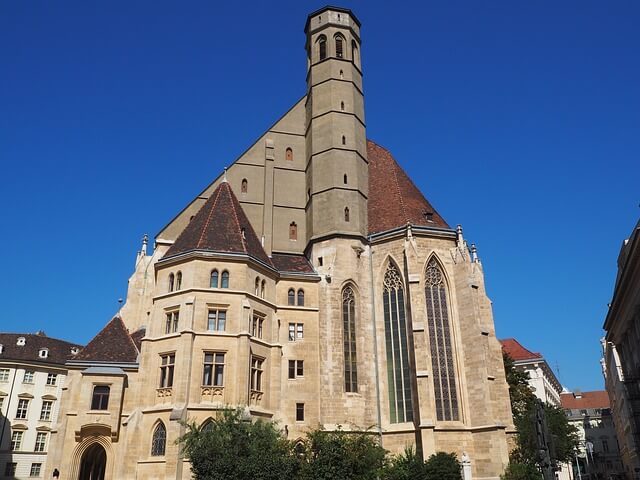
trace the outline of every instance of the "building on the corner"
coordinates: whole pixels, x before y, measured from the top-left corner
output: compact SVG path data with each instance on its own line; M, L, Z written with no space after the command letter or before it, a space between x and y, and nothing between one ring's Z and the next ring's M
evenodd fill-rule
M624 471L616 435L615 424L611 413L609 398L606 391L581 391L561 393L561 405L567 415L570 424L576 427L580 441L580 446L576 456L576 461L581 470L580 474L584 480L597 479L615 480L625 478ZM578 478L576 463L573 467L574 478Z
M618 258L618 270L612 298L604 325L606 333L603 343L603 370L606 388L611 401L611 408L616 426L621 456L628 479L640 479L640 301L640 222L638 222L628 238L623 243Z
M556 406L560 406L560 396L563 390L562 386L553 371L540 353L531 351L524 347L516 339L510 338L501 340L503 352L509 356L514 362L515 367L529 375L529 385L536 397L545 402Z
M57 423L61 396L67 372L65 363L77 353L82 346L48 337L42 332L32 334L0 333L0 478L42 478L45 470L52 426Z
M251 417L275 420L293 441L312 428L372 429L385 448L396 453L413 444L421 456L444 450L470 459L474 479L498 479L508 461L508 437L513 431L507 383L478 251L465 241L461 227L452 229L406 174L388 150L366 137L359 20L350 10L328 6L309 15L306 23L307 93L233 163L178 213L157 235L150 255L145 240L129 283L127 301L119 313L68 366L70 375L62 414L54 436L56 449L47 471L58 468L61 479L95 478L120 479L190 478L189 463L180 456L176 440L184 431L183 420L204 426L224 406L240 406Z

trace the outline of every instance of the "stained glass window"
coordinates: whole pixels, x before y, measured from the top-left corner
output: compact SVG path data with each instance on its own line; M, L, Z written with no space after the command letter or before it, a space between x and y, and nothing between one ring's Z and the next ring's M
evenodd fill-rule
M413 421L409 361L403 285L398 269L390 263L384 276L383 291L383 298L388 385L391 423L409 422Z
M459 421L459 410L452 345L446 285L441 267L433 257L428 263L425 276L425 291L427 311L427 317L433 373L434 391L436 410L436 418L440 421Z
M356 318L356 308L355 295L352 287L348 286L343 289L342 296L343 330L344 356L344 366L345 388L345 392L358 392L357 375L356 337L356 328L355 324Z
M151 456L161 456L165 455L166 439L166 429L163 423L161 421L156 427L153 433L152 441Z

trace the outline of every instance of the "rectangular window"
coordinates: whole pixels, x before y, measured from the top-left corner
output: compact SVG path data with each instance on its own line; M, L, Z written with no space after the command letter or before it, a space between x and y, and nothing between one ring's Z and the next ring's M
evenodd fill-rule
M8 477L14 477L16 472L17 464L16 462L7 462L5 466L5 476Z
M225 331L226 325L226 310L208 309L207 328L208 331Z
M8 382L9 378L9 369L0 369L0 382Z
M263 364L264 360L258 357L252 356L251 359L251 390L261 392L262 390L262 382Z
M216 352L205 352L204 357L203 384L205 386L224 386L224 366L225 354Z
M55 386L57 383L57 374L49 373L47 377L46 385L49 386Z
M50 421L51 419L51 415L53 402L51 401L43 401L40 416L40 420L43 421Z
M179 317L179 310L174 311L166 313L166 318L165 333L167 334L174 333L178 331Z
M296 403L296 421L300 421L300 422L304 421L304 403Z
M263 339L263 326L264 318L260 316L256 315L254 315L252 321L251 331L251 335L261 339L262 337Z
M36 452L46 452L47 433L43 432L38 432L36 438L36 440L34 450Z
M26 419L27 417L28 412L29 400L27 399L19 399L16 414L16 419Z
M95 385L92 396L91 410L107 410L109 401L110 391L110 387L106 385Z
M160 380L160 388L168 388L172 387L173 383L174 372L175 358L175 353L161 355Z
M301 323L289 323L289 341L297 341L302 340L304 335L303 332L303 324Z
M30 473L30 477L40 477L41 475L42 464L40 463L32 463L31 466Z
M304 376L303 360L289 360L288 367L288 379L294 379Z
M30 370L26 370L24 374L23 381L23 383L30 384L34 382L34 376L35 372Z
M5 398L4 396L0 396L0 413L2 412L2 408L4 403L4 398Z
M21 431L16 431L12 432L10 448L13 451L17 451L21 449L22 442L23 436L23 432Z

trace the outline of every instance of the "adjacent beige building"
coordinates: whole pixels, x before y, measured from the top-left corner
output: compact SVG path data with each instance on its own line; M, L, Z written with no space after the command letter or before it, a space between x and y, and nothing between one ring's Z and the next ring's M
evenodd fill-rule
M36 334L0 333L0 478L22 479L31 478L43 478L47 461L52 427L57 424L61 398L67 372L65 362L79 352L80 346L64 341L48 337L42 331Z
M611 303L604 325L606 335L603 341L603 368L606 388L611 400L611 408L617 431L617 436L620 446L620 453L625 469L626 479L640 479L640 316L640 222L638 222L628 238L623 242L618 259L618 271Z
M55 448L47 471L58 468L61 479L107 478L112 479L190 478L189 463L180 456L175 440L185 431L180 421L194 421L203 426L224 406L239 406L254 418L274 419L293 441L312 428L372 429L386 449L396 452L412 444L425 456L440 450L469 456L474 479L498 479L508 461L507 438L513 428L500 344L495 335L491 304L485 292L483 269L474 246L468 247L461 228L452 229L414 185L388 150L366 138L359 21L350 10L328 7L310 14L305 27L308 62L307 94L166 225L156 237L152 253L142 244L123 309L69 364L69 380L63 394L64 408L53 437Z

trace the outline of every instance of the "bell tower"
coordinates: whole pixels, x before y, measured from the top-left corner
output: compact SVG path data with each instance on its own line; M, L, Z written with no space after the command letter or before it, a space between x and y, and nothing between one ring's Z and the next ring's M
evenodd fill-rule
M360 22L350 10L336 7L325 7L309 15L305 26L307 59L306 139L307 165L306 179L307 185L307 222L308 242L338 236L367 237L368 162L367 156L360 48Z

